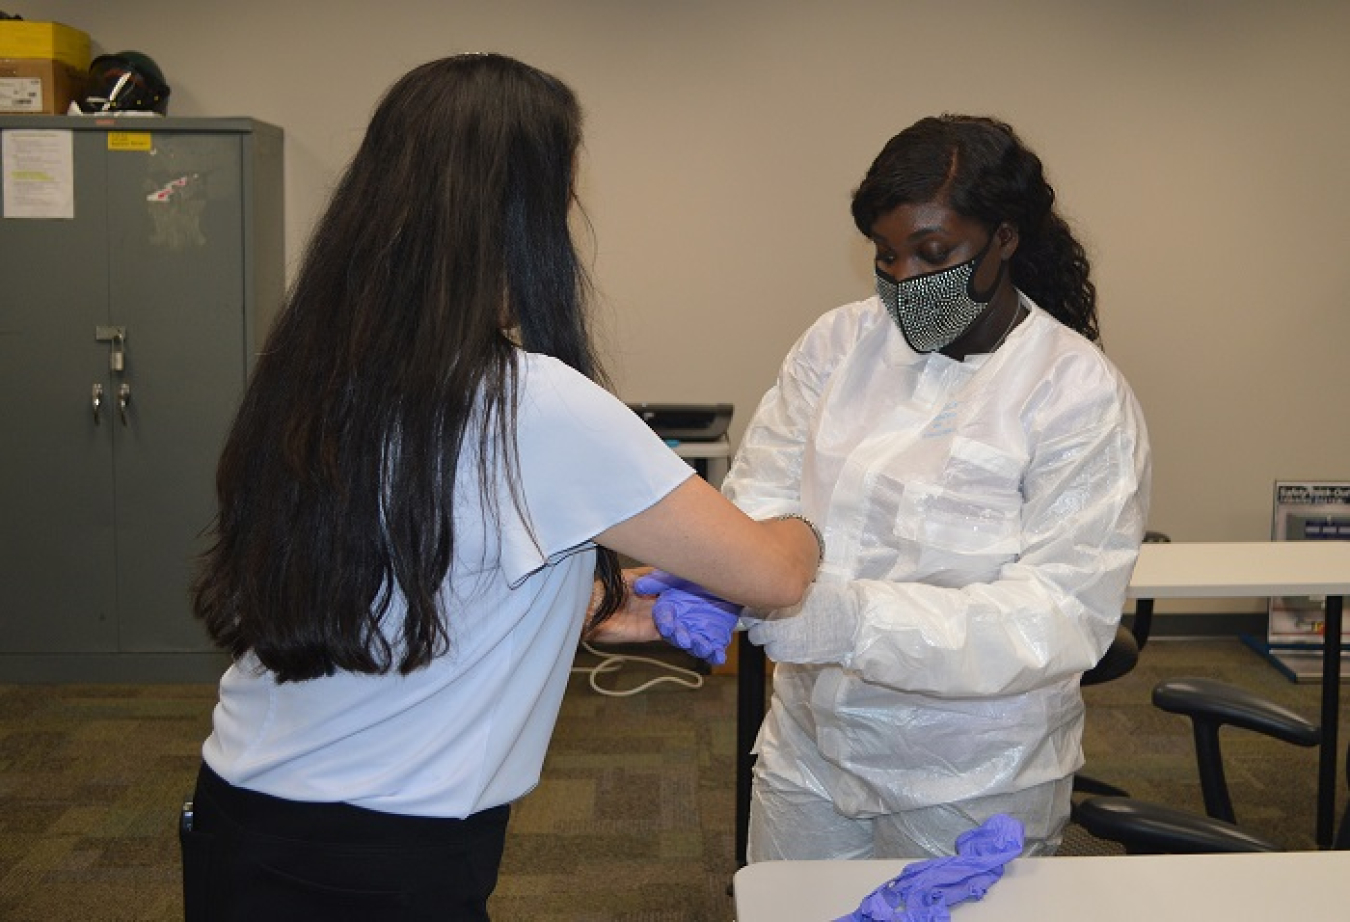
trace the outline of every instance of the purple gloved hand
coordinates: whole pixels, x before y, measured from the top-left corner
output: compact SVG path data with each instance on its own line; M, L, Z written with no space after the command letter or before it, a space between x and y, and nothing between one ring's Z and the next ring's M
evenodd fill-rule
M712 594L697 584L660 570L636 579L633 589L641 595L658 595L653 607L653 620L661 636L672 645L714 665L720 665L726 661L726 648L730 644L742 607Z
M864 899L856 911L835 922L947 922L950 918L949 907L964 900L979 900L1002 875L1006 864L1021 854L1024 838L1023 825L1014 818L1000 814L992 817L980 826L962 833L956 840L956 856L929 859L908 865L900 875L875 890Z

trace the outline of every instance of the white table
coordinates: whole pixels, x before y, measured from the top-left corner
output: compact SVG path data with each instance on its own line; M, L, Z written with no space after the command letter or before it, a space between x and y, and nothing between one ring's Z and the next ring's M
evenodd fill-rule
M981 901L968 901L951 907L953 922L1220 922L1296 919L1300 922L1343 922L1350 917L1350 852L1298 852L1290 853L1168 856L1024 858L1013 861ZM757 863L739 870L734 879L736 922L829 922L854 911L865 895L901 872L906 861L784 861Z
M1316 839L1320 847L1329 848L1335 831L1338 764L1337 737L1339 710L1341 638L1343 597L1350 594L1350 541L1307 541L1299 542L1199 543L1144 543L1127 592L1140 609L1151 611L1155 599L1265 597L1284 595L1323 595L1327 597L1321 709L1322 743L1319 754L1318 798ZM750 752L765 710L765 660L761 649L741 640L738 657L736 832L737 861L744 864L753 760Z
M1143 544L1128 590L1128 596L1133 599L1266 597L1280 595L1350 595L1350 541L1296 541L1292 542L1155 543Z

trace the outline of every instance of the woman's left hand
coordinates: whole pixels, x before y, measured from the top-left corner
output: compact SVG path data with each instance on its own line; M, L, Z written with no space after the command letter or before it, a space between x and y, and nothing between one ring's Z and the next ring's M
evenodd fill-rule
M632 587L636 579L652 571L650 567L623 570L623 578L628 588L626 602L605 621L582 638L588 642L607 645L649 643L663 640L653 621L652 610L657 597L639 595Z

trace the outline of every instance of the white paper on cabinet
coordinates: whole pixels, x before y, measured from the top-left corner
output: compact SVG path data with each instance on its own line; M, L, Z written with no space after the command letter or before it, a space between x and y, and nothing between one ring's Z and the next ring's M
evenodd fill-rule
M4 218L74 219L73 134L66 130L39 130L17 129L0 132L0 167L3 171Z

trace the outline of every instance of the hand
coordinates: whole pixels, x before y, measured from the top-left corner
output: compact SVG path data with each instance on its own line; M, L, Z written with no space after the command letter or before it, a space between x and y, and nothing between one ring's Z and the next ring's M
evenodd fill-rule
M639 594L635 589L635 581L650 572L652 567L623 570L623 578L628 587L627 597L624 605L610 615L607 619L584 636L585 641L606 645L647 643L654 642L662 639L653 620L652 612L655 599L648 595Z
M846 585L817 582L808 591L801 604L795 608L776 612L768 619L750 621L748 640L764 649L766 656L779 663L822 664L844 663L854 653L859 617L853 606L849 604Z
M658 570L636 580L633 587L637 593L658 595L652 610L653 621L661 636L670 644L710 663L720 665L726 661L726 648L730 644L742 607L710 593L697 584Z

